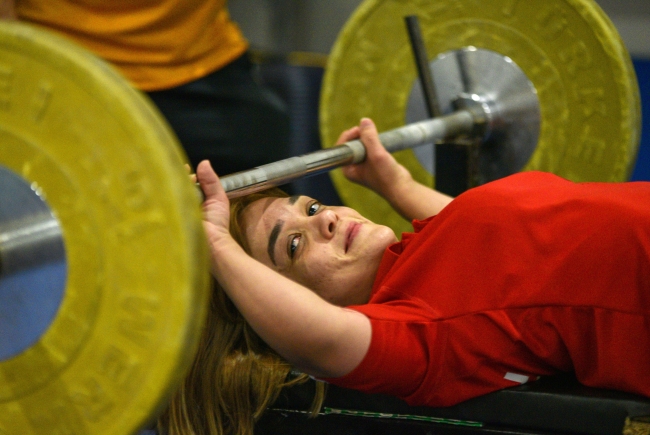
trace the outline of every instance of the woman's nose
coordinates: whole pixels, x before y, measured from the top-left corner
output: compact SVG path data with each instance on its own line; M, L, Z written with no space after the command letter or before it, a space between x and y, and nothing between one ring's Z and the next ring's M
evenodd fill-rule
M338 221L338 217L335 212L330 209L327 209L316 215L318 228L319 233L326 239L330 239L334 236L336 228Z

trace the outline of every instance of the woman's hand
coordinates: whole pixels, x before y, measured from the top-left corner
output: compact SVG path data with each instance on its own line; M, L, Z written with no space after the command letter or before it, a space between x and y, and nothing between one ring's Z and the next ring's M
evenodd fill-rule
M354 127L342 133L337 143L342 143L359 138L366 148L366 160L359 164L346 166L342 168L343 173L348 179L371 189L386 199L397 212L407 220L423 219L437 214L452 201L452 198L414 180L409 171L394 158L381 144L375 124L369 118L363 118L358 127Z
M366 148L366 158L362 163L346 166L342 168L343 173L349 180L369 188L390 201L394 195L393 192L399 191L402 186L407 185L413 182L410 172L395 159L384 147L380 141L377 129L373 121L367 118L363 118L359 125L343 132L336 143L339 144L359 138Z
M213 260L219 257L220 250L236 243L230 234L229 229L230 214L228 198L217 175L214 171L209 161L205 160L199 163L196 173L196 179L199 183L205 198L203 204L204 226L212 253Z

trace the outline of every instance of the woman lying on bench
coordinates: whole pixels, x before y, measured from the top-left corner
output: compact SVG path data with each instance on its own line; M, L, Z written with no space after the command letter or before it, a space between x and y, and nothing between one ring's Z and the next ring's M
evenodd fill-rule
M348 207L328 207L307 196L286 196L276 189L229 202L217 177L206 161L198 167L197 176L205 196L204 222L212 255L212 272L217 281L210 321L193 372L186 382L184 402L178 396L166 416L188 414L206 395L217 399L199 405L202 416L185 419L200 432L212 424L239 433L251 427L254 416L236 411L228 403L247 401L259 414L275 396L289 369L281 360L318 379L347 388L398 396L411 405L446 406L547 375L573 370L584 385L650 395L650 183L574 183L543 172L519 173L467 191L453 199L420 184L381 145L373 122L365 118L359 126L342 133L339 143L360 137L367 150L366 162L342 169L346 177L383 195L404 218L413 220L414 232L397 237L390 228L370 222Z

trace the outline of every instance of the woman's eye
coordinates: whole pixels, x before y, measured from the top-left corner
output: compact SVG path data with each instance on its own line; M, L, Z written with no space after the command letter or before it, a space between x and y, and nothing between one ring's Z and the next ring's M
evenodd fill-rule
M308 215L311 216L315 215L317 213L321 206L321 204L317 202L313 202L315 203L310 204L308 210Z
M300 236L298 235L296 236L295 236L290 239L289 250L289 257L293 259L296 250L297 250L300 240Z

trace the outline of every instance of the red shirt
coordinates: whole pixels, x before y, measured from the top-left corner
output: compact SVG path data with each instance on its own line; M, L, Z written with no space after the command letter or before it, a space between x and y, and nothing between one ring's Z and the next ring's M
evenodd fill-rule
M549 174L527 171L462 193L437 216L414 224L416 234L404 234L402 241L386 249L368 305L351 307L371 318L372 338L369 350L361 364L347 376L327 380L334 384L373 393L383 393L400 397L412 405L447 406L484 394L558 372L575 371L579 380L587 385L628 391L650 396L650 183L573 183Z

